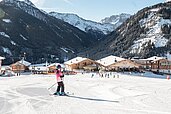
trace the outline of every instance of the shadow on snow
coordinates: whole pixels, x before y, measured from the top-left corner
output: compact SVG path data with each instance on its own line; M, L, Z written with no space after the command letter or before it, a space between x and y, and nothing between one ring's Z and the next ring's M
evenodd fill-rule
M109 100L99 99L93 98L83 97L71 95L68 95L70 96L66 96L69 97L79 99L87 100L96 101L108 102L119 103L119 101L115 101Z

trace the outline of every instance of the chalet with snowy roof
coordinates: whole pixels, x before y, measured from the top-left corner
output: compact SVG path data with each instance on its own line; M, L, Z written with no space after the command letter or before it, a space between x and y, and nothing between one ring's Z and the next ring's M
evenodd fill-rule
M120 61L125 60L124 58L119 57L111 55L110 56L103 58L99 60L97 60L97 62L107 68L108 67L113 64Z
M10 65L12 70L12 71L17 72L24 72L28 70L29 70L29 66L32 64L28 62L22 59L23 60L17 61L17 62Z
M116 62L112 64L107 67L108 70L112 70L119 71L119 70L124 71L139 71L140 67L141 69L141 64L139 64L131 60L127 59L126 59L124 60L123 60Z
M154 61L159 61L167 58L154 56L146 59L132 59L133 61L137 63L142 65L143 68L147 69L151 69L152 63L156 62Z
M144 69L150 70L154 72L166 73L171 74L171 60L170 60L165 57L160 57L155 56L145 59L141 59L133 60L140 64L144 67Z
M1 72L1 68L2 60L6 59L5 58L0 56L0 74Z
M152 61L151 62L151 71L156 72L164 73L171 74L171 60L168 59L164 57L159 57L161 58L155 59Z
M80 69L84 70L88 70L86 69L93 70L94 69L95 71L95 67L97 69L100 64L97 62L88 58L78 57L72 59L68 61L67 61L64 63L66 68L66 70L74 71L77 70L82 70Z

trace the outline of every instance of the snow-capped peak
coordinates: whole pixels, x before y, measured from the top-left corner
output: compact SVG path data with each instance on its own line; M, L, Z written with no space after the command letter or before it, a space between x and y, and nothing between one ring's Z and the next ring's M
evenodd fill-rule
M70 24L78 28L83 31L88 32L86 31L93 30L103 32L105 34L107 34L114 30L114 28L112 24L103 24L95 22L88 20L86 20L82 18L75 14L63 13L51 12L50 15L62 20L69 23Z
M10 3L23 2L28 5L30 5L34 7L36 6L29 0L0 0L0 3L2 1L6 3Z
M166 2L170 2L171 0L166 0Z
M46 21L46 16L44 15L45 13L37 8L36 7L30 0L1 0L1 3L7 5L16 7L21 9L27 13L41 20Z
M101 23L106 24L104 23L108 23L113 24L115 29L119 26L125 21L127 20L125 19L127 19L132 15L128 14L122 13L118 15L113 15L109 17L107 17L101 20Z
M29 0L20 0L18 1L22 1L29 5L36 6Z
M113 31L119 26L128 18L130 17L130 14L124 14L116 15L116 18L109 22L105 21L106 17L104 20L104 21L99 22L95 22L88 20L86 20L82 18L75 14L63 13L51 12L50 15L62 20L69 23L70 24L82 30L83 31L88 32L86 31L93 30L103 32L105 34L107 34Z

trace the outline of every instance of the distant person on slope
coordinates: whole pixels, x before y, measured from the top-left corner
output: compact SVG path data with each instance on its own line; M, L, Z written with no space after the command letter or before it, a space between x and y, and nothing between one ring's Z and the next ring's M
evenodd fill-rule
M66 95L64 91L64 85L63 81L64 75L62 71L61 70L61 65L58 65L56 70L55 70L57 82L58 84L57 88L56 93L53 94L55 95Z

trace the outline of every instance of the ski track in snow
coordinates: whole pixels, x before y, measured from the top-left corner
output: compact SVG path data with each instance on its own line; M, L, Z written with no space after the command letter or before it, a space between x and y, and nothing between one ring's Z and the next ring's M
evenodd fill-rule
M64 85L65 83L65 91L72 94L69 96L50 96L49 94L56 91L56 85L49 90L47 89L56 81L55 76L41 75L33 75L9 77L0 77L0 110L0 114L171 114L171 106L168 104L171 104L171 90L170 92L171 81L164 79L157 79L140 77L132 76L127 76L120 74L120 78L112 78L114 77L106 78L99 78L96 74L92 79L90 74L79 74L77 75L69 76L65 76Z

